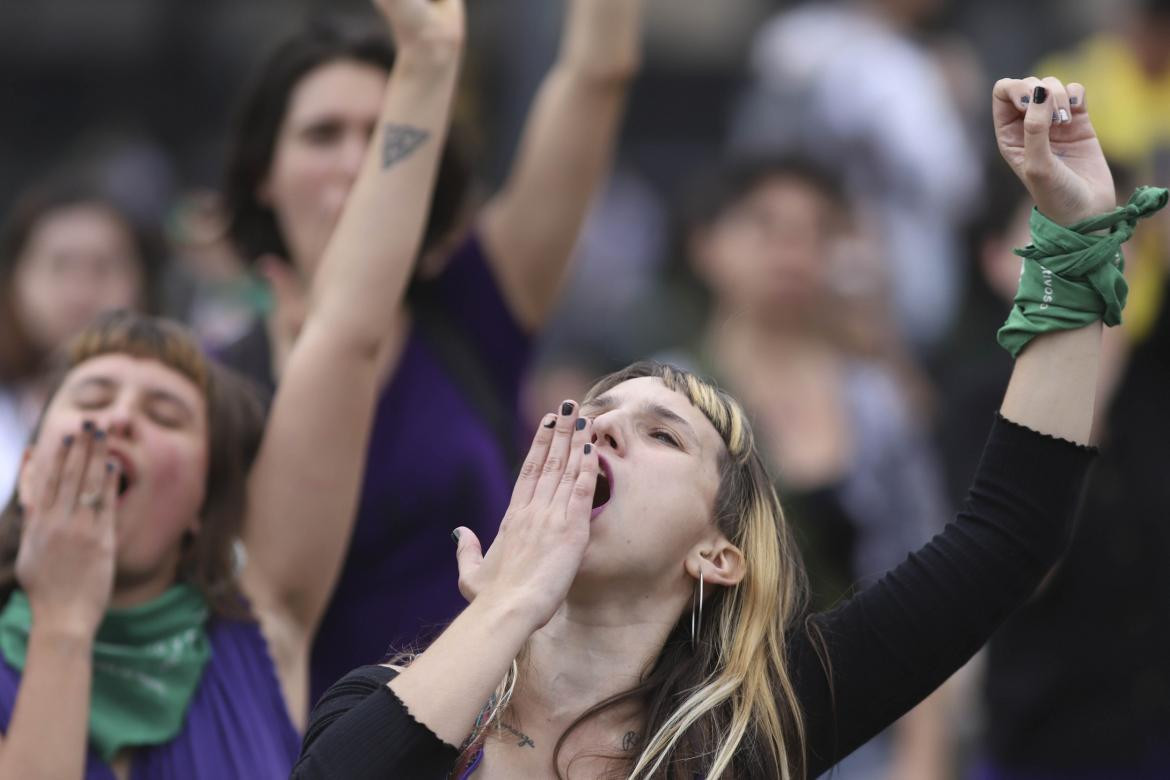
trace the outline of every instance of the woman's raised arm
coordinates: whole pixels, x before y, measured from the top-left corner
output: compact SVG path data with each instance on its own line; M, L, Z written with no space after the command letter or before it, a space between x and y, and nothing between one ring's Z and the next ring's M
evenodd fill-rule
M1116 213L1113 182L1087 114L1083 87L1035 78L997 82L993 96L996 131L1001 153L1035 198L1038 212L1033 219L1034 240L1017 305L999 340L1018 357L1011 382L962 513L942 534L861 594L833 610L812 618L810 631L793 630L790 654L798 694L806 714L808 775L818 775L914 706L970 658L1005 618L1034 591L1063 550L1088 464L1102 319L1115 321L1123 297L1115 243L1130 232L1137 218L1164 198L1140 197L1141 204ZM1116 223L1118 228L1104 237L1091 236L1094 226ZM1086 219L1111 212L1111 218L1084 223Z
M381 372L381 356L404 338L405 327L397 306L414 268L458 74L464 36L464 12L461 0L377 0L376 4L390 23L399 51L375 137L313 282L309 312L282 379L249 486L249 505L244 536L248 556L243 581L273 647L283 676L289 663L300 664L336 580L352 526ZM304 703L293 701L302 720Z
M608 173L629 86L639 67L643 0L568 0L567 19L556 64L545 78L527 120L516 159L503 189L488 202L480 222L483 240L506 299L519 322L534 331L547 318L555 302L586 215L600 184Z

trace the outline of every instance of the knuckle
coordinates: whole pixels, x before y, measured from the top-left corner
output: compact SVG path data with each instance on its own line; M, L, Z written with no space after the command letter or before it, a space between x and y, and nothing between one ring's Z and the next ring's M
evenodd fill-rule
M526 460L522 466L520 474L520 478L532 478L539 474L541 469L541 465L538 461L532 460Z
M564 458L557 456L549 456L545 461L543 465L543 472L547 474L557 472L562 470L564 466Z
M573 495L582 498L590 498L594 492L594 488L587 481L579 480L575 482L573 490Z

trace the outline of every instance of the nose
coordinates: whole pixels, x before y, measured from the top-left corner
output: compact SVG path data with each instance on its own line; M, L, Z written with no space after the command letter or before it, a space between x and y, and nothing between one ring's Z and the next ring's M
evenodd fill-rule
M607 448L620 456L625 452L626 437L622 415L617 411L608 411L594 418L592 429L592 442L595 446Z
M126 399L119 399L118 401L90 418L99 428L106 431L108 436L114 439L133 440L136 430L134 419L134 413Z

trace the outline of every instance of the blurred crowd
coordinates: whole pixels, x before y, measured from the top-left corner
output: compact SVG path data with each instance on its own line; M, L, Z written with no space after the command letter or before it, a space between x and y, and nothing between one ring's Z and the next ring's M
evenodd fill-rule
M563 398L581 398L594 376L650 356L712 376L748 405L809 568L815 602L826 607L882 574L935 534L960 505L1012 364L993 339L1015 292L1030 203L993 148L988 94L996 77L1035 74L1080 82L1124 200L1137 183L1170 184L1170 3L1163 0L848 0L784 3L770 0L656 0L648 3L643 60L632 86L614 167L590 209L567 282L524 373L519 419L501 425L529 432ZM271 388L279 369L281 317L289 318L289 266L239 241L239 180L225 173L241 95L279 41L327 11L353 25L376 24L365 2L120 0L100 3L44 0L0 5L0 67L5 109L0 130L0 493L6 501L45 392L47 356L98 313L119 307L166 314L190 324L207 350ZM1102 448L1065 561L966 671L837 770L840 778L1071 777L1076 766L1120 764L1156 745L1170 748L1170 577L1165 562L1170 551L1170 416L1162 403L1170 380L1170 221L1162 214L1128 248L1131 300L1123 327L1111 330L1097 416ZM469 48L455 125L471 196L448 209L432 245L459 246L477 200L503 182L536 89L557 52L564 3L545 0L484 0L470 3ZM473 362L472 376L515 354L486 340L444 360Z

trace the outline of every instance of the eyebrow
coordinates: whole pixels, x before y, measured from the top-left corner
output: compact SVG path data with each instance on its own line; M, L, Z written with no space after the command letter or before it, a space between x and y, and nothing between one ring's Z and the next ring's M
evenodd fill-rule
M687 436L697 446L699 442L698 437L692 426L681 416L661 403L650 401L646 401L640 406L639 413L660 419L673 424L682 429ZM598 414L613 409L618 405L618 399L607 393L583 405L582 411L588 409L591 414Z

